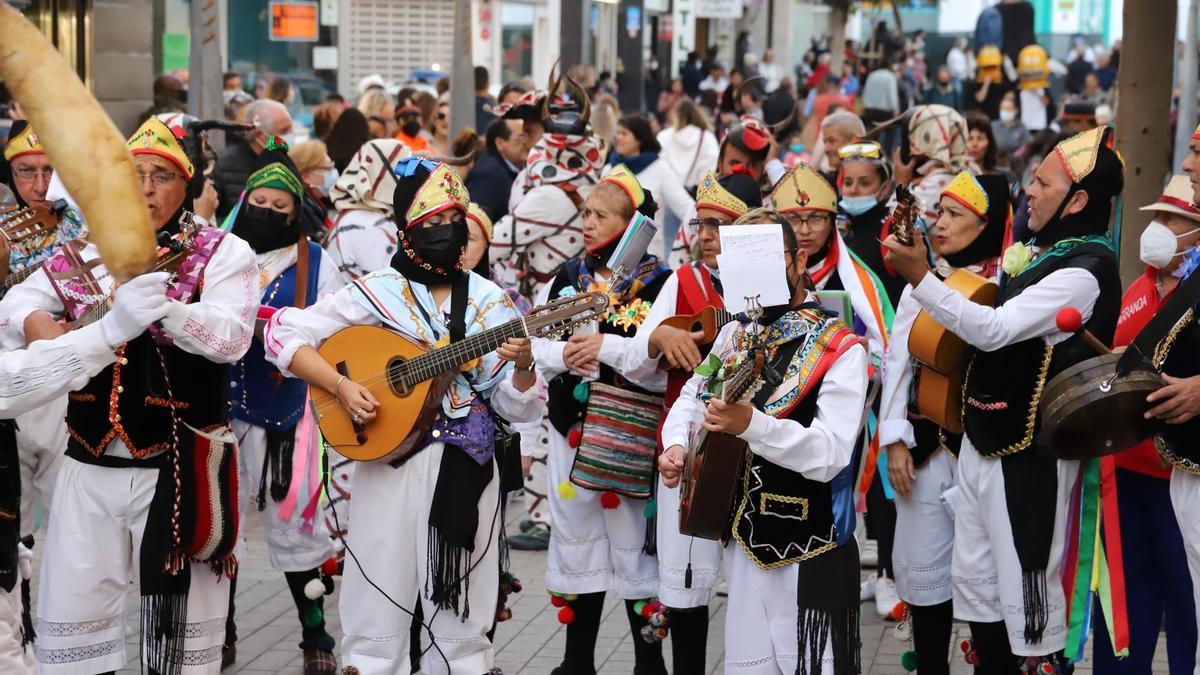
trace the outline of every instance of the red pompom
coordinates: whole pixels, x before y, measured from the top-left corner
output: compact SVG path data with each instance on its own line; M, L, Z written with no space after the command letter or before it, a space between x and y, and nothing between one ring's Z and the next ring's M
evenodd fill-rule
M650 603L646 603L643 607L641 613L641 617L648 619L654 614L654 608Z
M567 601L561 596L556 595L552 595L550 599L550 604L555 607L561 608L567 606Z
M334 576L338 574L338 561L334 558L329 558L320 565L320 572L326 576Z
M1067 307L1060 310L1056 316L1056 324L1059 330L1063 332L1070 333L1078 332L1082 328L1083 322L1082 316L1078 309L1071 307Z
M963 639L960 644L960 649L964 654L969 653L973 650L973 645L970 639Z
M1041 672L1048 675L1053 674L1054 670L1053 666L1049 663L1043 662L1040 668Z
M571 429L568 433L567 437L568 445L572 448L578 448L580 444L582 433L580 428L576 427Z
M620 498L615 492L603 492L600 498L600 505L605 509L614 509L618 507L620 503Z
M904 618L905 612L905 602L898 602L892 609L890 614L892 619L896 621L900 621Z
M563 624L568 624L572 623L575 617L573 609L568 606L559 610L557 617L559 622Z

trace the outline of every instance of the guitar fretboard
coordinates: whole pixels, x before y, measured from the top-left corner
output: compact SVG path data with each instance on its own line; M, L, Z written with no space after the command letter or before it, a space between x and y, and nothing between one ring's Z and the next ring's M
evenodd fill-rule
M0 297L13 287L19 284L30 276L40 268L41 264L33 264L17 272L11 273L4 281L0 281Z
M528 337L525 320L517 318L441 348L430 351L402 363L389 375L394 379L402 380L407 386L412 386L446 372L454 370L466 363L496 350L509 338L520 337Z

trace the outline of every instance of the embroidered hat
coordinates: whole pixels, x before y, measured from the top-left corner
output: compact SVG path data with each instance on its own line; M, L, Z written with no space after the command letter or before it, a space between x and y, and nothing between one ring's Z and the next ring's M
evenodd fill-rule
M810 165L800 162L781 179L772 192L771 197L776 210L783 213L801 210L821 210L836 214L838 198L836 192L829 182Z
M733 218L738 218L750 210L761 206L761 192L759 186L752 178L740 173L732 173L719 178L712 172L708 172L697 186L696 205L697 210L703 208L719 211Z
M490 218L477 203L470 201L466 215L468 220L473 221L480 226L488 243L492 242L493 230L493 224Z
M1200 141L1200 126L1199 124L1191 136L1191 140L1196 141Z
M393 196L395 212L398 218L402 212L404 220L398 224L403 228L407 228L438 213L453 208L467 212L470 199L468 191L456 173L446 164L416 157L407 157L397 163L394 170L397 185Z
M44 150L37 135L33 131L31 126L24 120L13 121L8 141L4 148L4 159L9 162L19 157L32 154L44 154Z
M1109 127L1098 127L1074 135L1058 143L1053 151L1074 183L1079 183L1094 170L1103 146L1115 153L1123 168L1124 162L1119 153L1113 150L1113 133Z
M623 164L618 164L611 169L601 182L615 184L627 194L636 211L645 201L645 192L634 174Z
M187 134L182 127L171 128L155 115L144 122L141 126L128 140L127 147L134 156L145 154L160 156L168 160L178 168L184 176L185 180L189 181L195 176L195 168L180 140Z
M304 192L303 186L290 160L286 163L278 158L278 154L286 155L288 148L287 144L277 136L273 136L268 139L263 155L267 158L268 162L252 173L247 179L246 188L247 193L259 187L269 187L279 189L290 193L298 200L302 199Z
M1174 175L1165 188L1161 196L1154 202L1138 209L1142 211L1153 211L1169 213L1184 216L1194 220L1200 220L1200 207L1193 202L1194 191L1191 186L1190 178L1185 175Z
M989 207L989 200L987 194L977 178L968 171L962 171L949 183L942 193L941 197L949 197L960 203L981 218L986 218Z

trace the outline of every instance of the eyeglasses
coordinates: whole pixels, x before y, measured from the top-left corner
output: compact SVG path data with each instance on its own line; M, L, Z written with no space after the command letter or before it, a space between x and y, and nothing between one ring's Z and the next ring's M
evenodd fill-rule
M706 219L693 218L688 222L691 232L696 233L700 232L702 229L709 228L715 229L721 226L730 224L715 218L704 218Z
M882 148L878 143L870 142L861 142L859 143L852 143L841 147L838 151L838 155L840 159L861 158L883 160L883 153Z
M31 182L40 177L48 182L51 178L53 174L53 168L46 168L40 169L33 167L22 167L13 171L17 179L26 183Z
M170 184L177 178L181 178L180 174L168 171L157 171L153 173L137 173L139 184L143 184L148 178L155 187L164 187Z
M797 229L806 228L812 231L826 227L832 221L829 213L816 211L814 212L791 212L784 214L790 223Z

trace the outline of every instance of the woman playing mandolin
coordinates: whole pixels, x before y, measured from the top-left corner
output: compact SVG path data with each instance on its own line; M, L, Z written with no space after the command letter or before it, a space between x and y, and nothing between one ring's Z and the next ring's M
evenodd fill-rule
M880 444L887 449L889 481L896 493L896 534L892 560L899 597L910 606L919 675L949 674L948 647L953 619L951 577L954 522L941 502L943 493L955 485L955 462L950 452L957 452L959 436L946 437L936 424L915 412L914 369L920 365L909 356L909 339L920 309L907 286L901 297L893 325L892 340L883 371L880 413ZM939 218L928 234L936 240L944 264L937 271L942 277L957 269L967 269L995 283L1000 273L1000 258L1011 218L1007 183L1002 176L973 176L966 170L953 179L942 194L937 209Z
M571 612L559 616L567 624L564 660L554 673L595 673L594 654L606 592L612 590L624 601L633 637L637 673L666 673L660 644L642 638L649 621L635 610L635 603L655 597L659 588L653 545L653 520L648 521L657 438L655 433L667 377L654 363L635 359L633 341L671 271L657 257L647 254L627 276L633 280L626 290L610 290L612 271L605 266L636 212L654 214L653 198L623 165L617 166L587 195L582 226L586 256L571 260L540 293L536 304L593 290L609 292L610 303L595 332L577 332L562 340L535 340L534 349L540 372L549 382L549 449L547 461L552 519L546 589L564 597ZM625 453L611 453L618 445Z
M427 652L422 671L487 672L494 664L489 633L497 604L499 483L495 470L493 420L478 396L489 397L492 408L510 420L532 421L540 415L528 339L510 339L493 352L465 365L436 406L436 419L418 448L398 462L359 463L355 472L348 548L357 562L346 567L340 600L345 632L342 648L343 664L374 672L386 661L389 670L407 670L411 616L391 602L410 610L414 601L420 601L437 649ZM419 344L431 347L449 335L455 341L512 320L516 315L503 291L486 279L461 270L461 260L468 238L466 188L447 165L408 157L396 164L395 215L398 227L398 248L389 268L373 272L305 310L286 308L273 315L264 333L268 359L284 370L336 395L337 401L369 435L380 401L361 383L383 373L343 376L314 350L335 332L351 326L382 325Z

